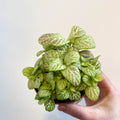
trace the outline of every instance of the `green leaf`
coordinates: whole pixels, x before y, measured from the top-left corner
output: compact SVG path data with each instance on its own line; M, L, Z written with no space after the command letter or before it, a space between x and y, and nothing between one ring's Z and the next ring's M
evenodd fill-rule
M76 66L80 71L81 69L81 64L79 59L78 61L72 64L72 65Z
M80 100L81 96L80 92L76 91L75 92L71 92L69 98L72 102L72 100L76 101Z
M45 110L50 112L54 110L55 108L55 102L52 100L47 100L44 104L45 106Z
M53 32L52 37L49 44L53 45L54 46L61 46L66 44L70 42L64 38L60 33L54 33Z
M36 56L39 57L41 54L45 52L45 50L39 50L41 51L37 52Z
M39 93L37 93L34 99L37 100L41 100L41 99L38 94Z
M58 67L61 67L63 69L63 67L65 67L65 66L62 66L62 56L59 51L56 50L50 50L48 51L43 55L44 69L45 69L45 71L49 71L49 68L52 69L50 68L53 65L54 66L53 64L56 64L55 67L57 67L56 65L58 65ZM54 61L57 62L58 64L54 63ZM57 60L56 59L57 59ZM59 60L58 59L59 59ZM59 65L58 64L59 64ZM60 66L59 66L60 65Z
M39 68L39 66L35 66L37 67L34 67L34 69L32 73L32 75L34 75L38 72ZM41 72L42 72L42 71L41 70Z
M44 68L43 59L41 58L39 58L36 62L34 66L34 68L38 68L38 65L42 71Z
M56 89L61 90L65 89L65 88L67 85L66 80L62 79L58 80L56 82Z
M34 86L34 81L32 80L28 80L28 88L30 89L34 89L33 84Z
M97 86L97 82L93 80L90 76L84 75L83 75L82 79L84 83L88 86Z
M32 75L26 78L30 79L28 80L33 80L34 81L36 77L34 74L34 76Z
M56 59L49 64L49 71L55 71L62 70L66 68L65 64L64 66L63 64L61 60L62 59L57 58L59 59Z
M89 62L91 59L91 57L88 57L80 56L80 61L84 63L87 62ZM88 65L87 64L87 66L88 66Z
M83 75L82 79L85 84L89 86L92 86L92 83L90 77L86 75Z
M34 69L33 67L27 67L25 68L24 68L22 72L23 72L23 75L27 77L31 76Z
M101 69L101 65L99 61L97 61L94 66L95 66L96 69Z
M85 89L85 93L88 98L93 101L97 101L99 97L100 91L99 87L95 86L97 87L88 87Z
M40 90L51 90L51 88L50 84L46 83L43 83L40 88Z
M70 86L70 90L71 92L75 92L76 90L77 89L73 86Z
M95 77L94 76L96 75L96 71L94 66L90 65L87 67L82 67L81 69L83 73L89 76Z
M65 100L69 98L69 92L66 90L60 90L62 91L57 90L56 92L56 96L57 100Z
M68 43L70 41L68 41L59 33L47 33L49 34L45 34L40 37L38 42L42 45L43 45L43 48L46 49L51 45L54 46L61 46Z
M45 103L46 101L46 99L40 99L38 102L39 105L41 105Z
M103 80L103 78L102 74L98 74L94 77L96 78L93 78L94 81L99 82Z
M40 98L44 98L45 97L50 98L51 94L52 93L48 90L40 90L39 89L38 94Z
M69 65L66 69L61 71L63 75L72 85L77 86L80 84L81 80L80 72L78 68L72 65L70 67Z
M96 47L95 43L92 37L87 35L85 36L84 36L77 38L74 40L73 47L77 48L78 49L91 49Z
M88 57L93 58L94 58L94 55L88 50L83 50L79 52L80 56L82 56L86 58L90 58Z
M69 35L68 40L72 42L73 43L75 38L80 37L85 35L86 33L83 29L78 26L73 26Z
M81 83L80 86L77 87L78 91L82 91L86 89L87 85L85 83Z
M99 69L95 69L96 75L98 74L102 74L101 69L97 68Z
M64 44L66 45L58 46L54 46L54 48L55 50L66 51L67 49L68 44Z
M49 73L45 73L44 76L44 80L48 82L49 82L54 79L54 77L53 72L47 72Z
M55 80L50 80L49 84L50 84L53 91L55 88Z
M41 73L37 75L35 79L35 81L33 87L35 88L39 88L43 80L43 73Z
M78 61L80 57L78 52L76 51L71 51L66 53L64 58L64 62L66 65L70 65L70 64Z
M50 62L57 58L60 58L61 57L59 52L56 50L50 50L44 53L46 54L43 55L43 59L44 61L49 63Z
M96 63L98 60L100 56L101 55L98 56L91 61L92 66L93 65L96 64Z

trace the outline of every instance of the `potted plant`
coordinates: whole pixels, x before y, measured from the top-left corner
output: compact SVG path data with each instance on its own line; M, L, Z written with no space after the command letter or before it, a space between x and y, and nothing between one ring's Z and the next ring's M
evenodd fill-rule
M28 79L28 88L31 89L35 89L36 93L35 99L38 100L38 104L44 104L47 111L53 111L55 107L55 104L66 103L75 102L73 101L78 101L85 95L90 99L93 101L97 100L99 96L100 90L98 86L98 82L102 81L103 79L101 71L101 66L99 60L98 62L99 56L95 57L93 55L88 49L96 48L95 47L95 43L92 37L88 35L86 35L86 33L83 29L78 26L73 26L69 35L68 39L66 39L59 33L50 33L42 35L39 39L38 42L43 46L44 50L39 51L36 55L39 57L34 66L35 67L27 67L23 69L23 75L27 77Z

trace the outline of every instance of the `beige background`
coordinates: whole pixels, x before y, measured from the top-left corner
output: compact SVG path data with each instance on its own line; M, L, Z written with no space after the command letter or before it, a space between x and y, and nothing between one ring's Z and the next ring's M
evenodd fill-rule
M37 41L39 36L45 33L54 32L58 32L63 34L67 38L71 28L74 25L78 25L87 31L87 33L93 36L95 40L96 44L96 48L92 50L95 55L101 55L100 62L101 60L102 68L103 72L107 75L115 86L120 90L120 28L120 0L0 0L0 62L0 120L47 120L65 120L67 119L72 120L76 120L76 119L65 114L56 110L50 113L49 113L44 110L44 106L39 106L34 99L34 91L27 90L27 79L23 76L21 72L24 67L29 66L33 66L37 58L34 54L42 48ZM83 104L84 100L81 104Z

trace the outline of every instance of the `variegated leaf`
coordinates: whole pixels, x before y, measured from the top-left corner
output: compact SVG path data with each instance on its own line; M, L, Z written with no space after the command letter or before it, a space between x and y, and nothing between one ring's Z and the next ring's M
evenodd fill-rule
M66 53L64 58L64 62L66 65L70 65L70 64L78 61L80 57L79 53L76 51L71 51L67 53Z
M96 45L95 44L94 40L91 36L85 35L87 36L84 36L77 38L74 40L73 47L77 48L78 49L90 49L95 48Z
M77 86L80 84L81 80L80 72L78 68L72 65L70 66L68 66L65 70L61 71L63 75L72 85Z

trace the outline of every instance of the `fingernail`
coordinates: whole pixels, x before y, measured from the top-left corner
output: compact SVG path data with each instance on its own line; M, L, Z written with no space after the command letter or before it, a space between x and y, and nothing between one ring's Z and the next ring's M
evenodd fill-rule
M63 105L59 106L58 105L58 109L61 111L64 111L65 110L65 106Z

